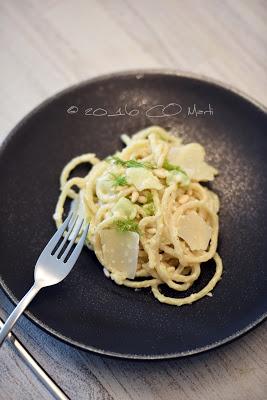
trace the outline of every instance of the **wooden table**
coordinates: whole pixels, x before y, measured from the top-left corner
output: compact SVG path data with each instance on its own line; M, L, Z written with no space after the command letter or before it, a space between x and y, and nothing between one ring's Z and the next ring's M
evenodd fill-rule
M234 86L267 105L267 10L266 1L239 0L235 1L208 0L204 1L131 1L115 0L111 1L53 0L40 1L32 0L11 0L0 4L1 87L0 110L0 135L1 141L10 130L26 113L43 100L63 88L87 78L112 71L149 67L158 68L170 68L207 75ZM262 400L267 398L267 321L245 336L224 347L191 358L153 362L137 362L106 358L75 349L48 335L22 316L14 330L15 334L50 375L72 399L141 400L159 399L226 400ZM0 398L4 400L13 399L51 399L50 395L7 342L0 351ZM4 317L14 308L3 292L0 292L0 316Z

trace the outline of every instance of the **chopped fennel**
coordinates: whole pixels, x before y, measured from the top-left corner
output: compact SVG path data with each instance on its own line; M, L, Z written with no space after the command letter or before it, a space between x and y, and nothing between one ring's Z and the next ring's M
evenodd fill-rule
M190 179L186 172L179 166L171 164L167 159L165 159L163 164L163 168L170 172L169 173L166 179L166 182L169 186L173 183L178 183L182 185L183 186L188 186L190 183Z
M121 197L117 202L113 208L111 210L114 216L117 216L121 218L126 218L132 220L136 217L137 211L137 207L128 199L124 197Z
M190 183L190 179L187 174L177 171L174 170L169 172L167 177L166 180L167 185L172 185L170 184L176 183L180 184L182 186L188 186Z
M154 202L153 201L153 196L151 192L149 192L146 194L147 202L148 203Z
M113 186L117 187L118 186L126 186L128 183L125 176L123 175L119 175L114 173L110 173L113 185Z
M166 159L165 159L162 167L167 170L169 171L173 171L180 172L182 174L186 175L186 173L180 166L172 164Z
M136 187L138 191L141 191L147 189L154 189L158 190L162 189L162 185L157 177L153 175L152 171L150 171L144 168L128 168L126 171L126 175L128 183L132 184Z
M143 207L143 208L147 216L151 216L155 214L155 207L153 202L150 202L146 204Z
M96 194L99 199L103 201L105 201L105 199L106 197L112 195L110 194L114 194L114 186L112 181L110 178L110 173L106 174L104 174L96 179Z
M115 226L117 230L117 231L124 232L130 231L134 232L138 232L139 231L138 226L138 222L129 218L124 218L116 221L115 222Z

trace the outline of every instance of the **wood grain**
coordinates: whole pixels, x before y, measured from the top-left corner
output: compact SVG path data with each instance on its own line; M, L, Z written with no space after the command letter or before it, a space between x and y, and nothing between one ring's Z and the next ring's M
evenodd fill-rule
M32 0L0 2L1 91L0 104L0 141L25 114L47 97L70 85L93 76L119 70L145 68L167 68L203 74L236 87L267 106L267 9L265 1L240 0L233 2L229 0L207 0L200 2L191 0L141 1L106 0L98 1L48 0L44 2ZM265 400L267 392L267 321L249 333L228 345L205 354L178 360L150 362L127 361L102 357L75 349L48 335L23 316L14 329L15 333L45 369L72 399L139 400L177 399L208 400ZM0 399L51 399L50 395L8 343L0 350ZM14 307L0 290L0 316L5 317Z

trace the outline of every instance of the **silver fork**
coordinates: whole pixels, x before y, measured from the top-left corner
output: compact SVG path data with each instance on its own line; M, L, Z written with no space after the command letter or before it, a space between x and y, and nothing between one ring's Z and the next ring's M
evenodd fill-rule
M72 251L72 247L81 230L84 221L78 217L72 220L72 214L70 214L52 237L40 255L35 266L34 275L34 284L18 304L6 321L0 332L0 346L1 346L6 337L20 316L41 288L59 283L69 274L82 250L88 231L89 225L85 226L82 234L78 242ZM59 255L69 238L72 232L72 235L66 248L60 256ZM68 226L69 228L64 237L64 233ZM59 243L60 243L59 247L54 251ZM61 243L59 241L63 239Z

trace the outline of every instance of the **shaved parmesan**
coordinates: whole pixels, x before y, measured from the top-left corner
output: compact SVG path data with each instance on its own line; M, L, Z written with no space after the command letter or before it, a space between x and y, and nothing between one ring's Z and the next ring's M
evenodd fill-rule
M147 189L154 189L159 190L163 187L159 180L150 170L143 168L127 168L126 171L127 182L135 186L137 190L141 191Z
M193 143L182 146L175 146L170 149L167 156L169 162L182 168L188 175L191 179L199 181L209 181L214 179L214 177L218 172L215 168L209 165L204 161L205 155L205 150L200 144L196 143Z
M211 226L206 223L203 218L196 213L192 213L190 214L181 216L178 221L178 236L184 240L189 246L191 250L206 250L209 244L211 238L212 230Z
M118 272L127 278L132 279L134 278L136 273L138 256L139 250L139 235L135 232L119 232L114 229L105 229L101 231L100 236L101 242L104 261L104 265L110 270L114 273Z

